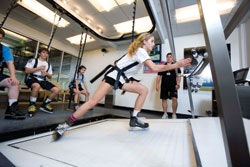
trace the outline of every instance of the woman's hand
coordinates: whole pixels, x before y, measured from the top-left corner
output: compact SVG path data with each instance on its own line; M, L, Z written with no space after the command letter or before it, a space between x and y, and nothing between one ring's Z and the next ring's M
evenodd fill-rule
M185 59L181 59L176 62L179 67L185 67L191 65L190 62L191 64L192 59L191 58L187 58Z

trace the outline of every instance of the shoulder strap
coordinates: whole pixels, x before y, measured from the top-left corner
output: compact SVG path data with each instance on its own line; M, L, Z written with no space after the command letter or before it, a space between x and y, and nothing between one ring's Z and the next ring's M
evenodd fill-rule
M79 74L77 72L76 76L77 77L72 80L78 80Z
M84 79L84 74L81 74L82 78L83 79L81 79L83 83ZM79 73L77 73L77 80L79 77Z
M124 54L124 55L119 58L120 59L115 60L114 64L116 65L118 61L122 59L127 53Z
M0 63L3 59L2 51L3 49L2 48L2 44L0 42Z
M47 72L48 72L50 67L50 63L48 61L47 64L48 62L48 67L46 71Z
M125 71L129 69L138 64L140 63L137 62L133 62L135 63L132 63L129 65L123 68L122 71ZM114 64L116 65L118 61L122 59L127 53L125 54L115 61Z
M3 50L2 52L3 48L3 46L0 42L0 73L3 73L4 65L3 54Z
M82 82L84 82L84 74L82 74Z
M38 58L34 58L35 60L35 64L34 62L33 68L36 68L38 63ZM25 82L29 76L34 76L34 74L33 73L27 74L26 72L25 78Z
M33 68L36 68L38 63L38 58L35 58L35 62Z
M122 70L125 71L133 67L134 66L138 65L139 63L140 62L135 62L133 63L132 63L129 65L123 68Z
M38 64L38 58L35 58L35 62L33 68L36 68ZM48 62L48 67L46 71L47 72L48 72L50 67L50 63L48 61L47 64ZM32 74L34 73L30 74L30 75L34 75ZM44 79L46 80L46 76Z
M38 58L35 58L35 62L33 68L36 68L38 63ZM48 72L50 67L50 63L48 61L47 64L48 62L48 67L46 71L47 72Z
M35 62L33 68L36 68L38 63L38 58L35 58ZM50 67L50 63L48 61L47 64L48 62L48 67L46 71L47 72L48 72Z

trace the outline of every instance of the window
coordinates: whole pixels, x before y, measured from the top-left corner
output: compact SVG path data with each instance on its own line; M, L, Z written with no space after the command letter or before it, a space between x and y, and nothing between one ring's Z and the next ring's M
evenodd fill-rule
M12 32L8 30L4 29L4 30L6 34L4 40L2 41L3 45L5 45L9 47L12 51L14 58L14 63L16 70L16 76L18 80L19 80L21 84L24 84L24 79L25 75L24 68L27 62L30 58L34 57L36 48L38 42L28 38L16 33ZM9 70L5 69L4 71L8 76L9 74Z
M39 52L35 49L38 48L47 47L47 45L22 36L18 34L17 35L17 36L12 34L17 34L12 32L10 33L6 33L6 35L2 43L7 46L12 50L14 58L14 63L16 70L16 76L17 78L20 82L20 84L25 84L24 79L26 74L24 71L25 66L28 60L38 56L35 54ZM53 77L48 81L55 82L59 82L59 87L62 89L68 89L68 86L70 82L73 78L76 68L77 61L77 57L73 55L66 53L63 52L55 48L51 47L48 59L48 62L52 65L53 73ZM8 75L9 75L9 71L5 67L4 72ZM6 30L6 32L11 32L7 30Z
M61 70L60 79L60 85L62 89L68 89L68 86L70 82L73 78L75 73L77 61L77 57L74 56L70 54L66 53L64 53L63 59L63 63L62 63L63 65Z

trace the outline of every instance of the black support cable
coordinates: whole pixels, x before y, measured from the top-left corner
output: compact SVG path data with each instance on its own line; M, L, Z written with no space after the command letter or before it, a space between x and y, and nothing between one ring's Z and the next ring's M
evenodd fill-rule
M87 35L87 31L85 34L84 44L83 41L83 36L85 31L84 27L81 34L80 42L80 46L77 59L76 68L74 74L74 78L75 78L77 71L81 63L83 51L86 43Z
M9 7L4 18L2 22L1 23L0 28L2 28L4 24L12 10L16 7L17 0L12 0L10 8Z
M135 20L136 12L136 8L137 0L135 0L133 4L134 4L133 7L133 15L132 19L133 17L132 26L132 43L134 41L135 33L135 29L134 31L135 25Z
M57 29L59 23L62 17L62 14L61 14L56 25L55 26L55 22L52 26L52 27L50 39L48 45L48 50L50 51L51 44ZM55 18L56 16L56 11L55 13Z
M80 46L77 59L76 68L74 74L73 80L75 79L77 72L82 60L82 58L86 44L88 31L86 28L83 28L80 40ZM70 93L69 101L68 105L68 109L70 109L72 96L73 96L73 92L71 90ZM86 31L85 35L84 44L83 41L83 36L85 31Z
M86 33L85 34L84 44L83 42L80 54L81 55L80 60L78 66L79 67L82 60L83 55L86 44L88 32L88 29L85 29Z

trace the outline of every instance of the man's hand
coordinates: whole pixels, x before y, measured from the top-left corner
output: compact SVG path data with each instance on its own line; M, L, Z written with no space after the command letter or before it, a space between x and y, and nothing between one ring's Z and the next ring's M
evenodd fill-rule
M14 77L10 78L8 78L8 82L12 85L19 85L19 80L18 80Z

